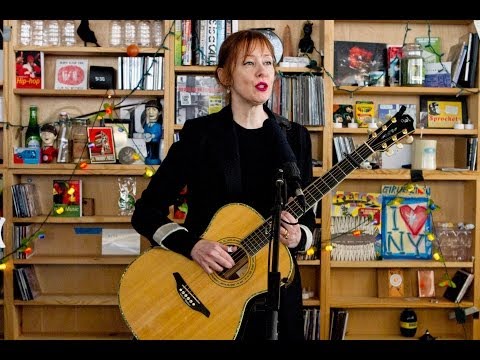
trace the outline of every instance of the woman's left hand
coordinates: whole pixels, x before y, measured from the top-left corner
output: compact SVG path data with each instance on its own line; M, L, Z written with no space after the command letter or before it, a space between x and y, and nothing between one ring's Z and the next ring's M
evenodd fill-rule
M297 219L293 215L286 211L281 211L280 241L289 248L295 248L299 243L301 239L301 229ZM294 223L296 225L290 225Z

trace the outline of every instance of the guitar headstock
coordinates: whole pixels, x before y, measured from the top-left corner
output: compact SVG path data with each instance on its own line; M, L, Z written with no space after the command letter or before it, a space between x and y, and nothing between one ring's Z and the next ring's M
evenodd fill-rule
M399 111L388 121L375 131L371 133L366 143L371 148L375 151L385 151L391 147L392 145L397 143L415 131L414 122L413 118L409 115L404 113L406 107L402 105Z

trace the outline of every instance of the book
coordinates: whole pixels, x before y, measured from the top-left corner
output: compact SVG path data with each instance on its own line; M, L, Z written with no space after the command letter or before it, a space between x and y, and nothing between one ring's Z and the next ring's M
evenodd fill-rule
M422 126L426 128L427 127L453 128L453 125L458 122L467 123L468 121L468 111L466 97L462 96L426 95L420 95L420 101L419 116L417 120L417 128ZM442 105L443 111L438 105ZM453 107L446 107L452 104L453 104ZM434 104L435 101L438 104Z
M334 81L336 86L358 85L359 86L368 85L370 74L377 72L383 72L385 79L387 68L387 43L344 41L334 41Z
M15 51L15 61L16 67L15 72L16 88L40 89L44 89L44 78L43 74L44 64L44 55L43 51L22 51Z
M454 124L464 122L462 108L462 103L460 100L456 101L445 101L427 100L427 128L454 128Z
M28 266L23 266L18 269L24 277L26 284L26 290L28 300L33 300L41 294L41 289L34 266L32 265L26 265Z
M437 63L425 63L425 78L424 87L451 87L451 68L452 62L441 62Z
M108 126L103 127L87 127L88 141L93 146L89 146L89 151L90 159L91 163L115 163L116 161L115 145L113 135L113 128Z
M414 127L416 127L417 109L416 104L406 104L391 103L387 104L379 104L377 110L377 121L385 123L393 117L400 109L403 104L406 108L404 113L410 115L414 121Z
M214 76L204 75L206 76L194 75L177 75L176 98L176 124L184 124L186 120L217 112L225 106L226 101L223 89L218 84Z
M418 296L421 297L431 297L431 298L435 297L435 288L434 271L432 270L418 270L417 274L418 282Z
M440 37L434 37L431 36L427 37L416 37L414 41L422 46L422 57L425 63L423 64L441 62L441 56L442 52L441 47L441 41Z
M461 269L456 272L451 280L455 285L455 287L450 286L446 288L445 293L444 291L443 297L458 304L462 300L466 292L471 284L473 280L474 276L473 274Z
M82 216L82 180L78 179L71 179L69 180L53 180L53 207L52 216L59 217L78 217Z
M402 45L387 45L387 60L388 78L388 82L389 86L400 86L400 61L402 53Z
M88 59L56 59L55 76L55 80L54 89L78 89L85 90L87 89L88 69Z
M342 123L342 127L348 127L348 123L351 123L353 118L354 118L354 110L353 105L349 104L333 104L333 119L334 123Z
M452 87L456 87L460 77L461 70L465 60L467 51L467 44L463 41L452 46L449 51L446 61L452 63L451 67Z

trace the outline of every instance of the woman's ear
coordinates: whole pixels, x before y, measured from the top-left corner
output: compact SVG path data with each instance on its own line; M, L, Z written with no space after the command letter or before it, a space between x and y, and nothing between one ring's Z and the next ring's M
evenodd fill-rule
M217 68L217 75L219 80L222 86L223 85L224 87L224 69L222 68Z

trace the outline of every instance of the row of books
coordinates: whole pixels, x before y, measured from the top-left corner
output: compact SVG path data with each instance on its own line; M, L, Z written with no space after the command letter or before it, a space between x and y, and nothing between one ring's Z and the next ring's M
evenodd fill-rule
M352 136L334 136L333 139L334 152L333 153L333 164L341 162L346 156L354 151L356 147Z
M34 183L21 183L12 185L12 189L14 210L14 216L23 218L26 217L31 217L41 215L42 213L36 187Z
M277 77L274 83L272 94L268 102L272 111L285 117L294 122L307 126L322 126L325 124L324 101L324 81L322 76L310 75L284 75Z
M117 89L131 90L135 89L142 90L164 90L164 56L139 56L137 57L118 57L117 84Z
M331 311L330 337L330 340L345 340L346 331L348 323L349 312L347 310L343 309L336 308L332 308Z
M219 49L225 38L232 33L238 31L238 20L198 20L185 19L181 20L175 20L175 27L174 31L175 35L175 48L174 65L216 65L217 63Z
M467 152L466 165L469 170L476 170L477 168L477 154L478 142L478 138L468 138L467 141Z
M320 340L320 309L315 307L306 307L303 309L304 327L304 336L305 340Z
M78 179L60 180L53 179L52 182L52 191L53 209L50 216L67 217L80 217L82 214L83 195L82 190L82 180ZM35 183L21 183L12 185L14 212L14 216L23 218L28 217L39 216L43 214L38 195L37 189ZM28 236L27 231L19 230L18 239L20 242L23 237Z
M24 241L34 234L38 229L38 225L32 224L26 224L24 225L14 225L13 242L14 248L17 249L24 245ZM30 251L27 252L23 251L17 251L14 255L15 259L26 259L32 256L35 252L35 243L36 239L32 239L28 244Z
M479 43L479 37L477 33L470 32L461 36L458 43L453 45L450 49L448 54L447 61L452 61L452 86L472 88L475 86L475 81L478 63Z
M20 300L26 301L34 299L40 295L41 291L40 285L36 274L35 267L32 265L18 267L13 269L14 279L14 298Z
M355 102L355 104L333 104L333 121L338 124L342 124L342 127L347 128L349 123L356 122L358 126L367 128L372 122L378 125L386 122L392 118L400 109L402 105L406 107L405 113L412 117L415 127L417 115L417 108L416 104L402 104L396 103L380 104L376 105L373 101L362 101L360 100Z

